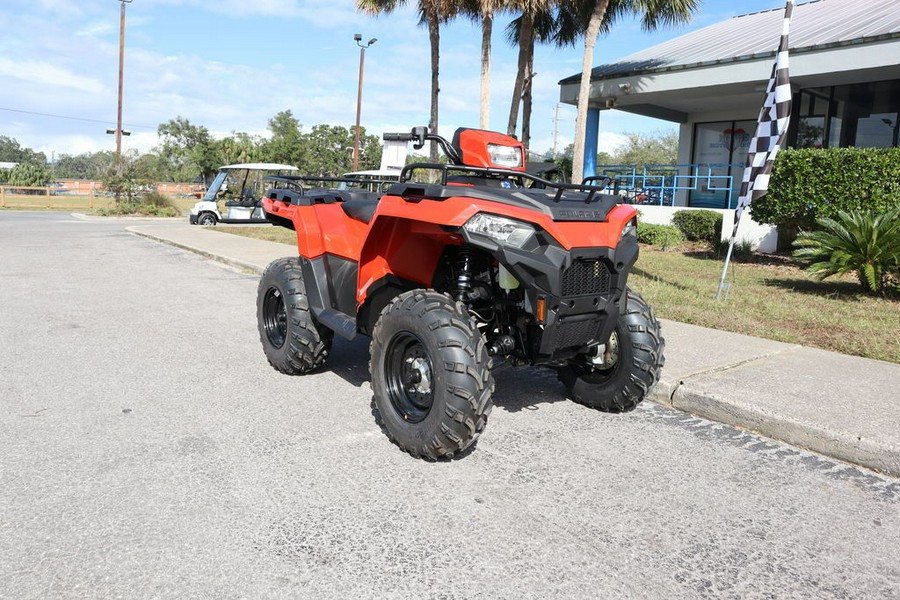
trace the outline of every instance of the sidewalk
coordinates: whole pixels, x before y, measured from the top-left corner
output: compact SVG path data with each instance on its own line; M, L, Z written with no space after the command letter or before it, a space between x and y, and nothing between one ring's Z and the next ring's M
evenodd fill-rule
M648 399L669 407L748 430L810 450L896 476L900 476L900 365L783 343L663 320L663 334L666 340L666 361L661 380ZM211 231L199 227L169 222L165 224L143 224L127 228L133 233L194 252L241 269L259 273L275 258L296 254L296 247Z

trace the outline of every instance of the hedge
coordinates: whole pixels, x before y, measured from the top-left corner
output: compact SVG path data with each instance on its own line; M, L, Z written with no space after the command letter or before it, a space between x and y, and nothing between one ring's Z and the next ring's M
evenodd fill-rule
M637 230L637 238L638 242L659 247L664 250L677 245L684 241L683 235L679 229L673 226L639 222Z
M768 187L768 193L751 204L750 211L754 220L788 229L785 232L816 229L816 219L822 217L834 218L839 211L870 210L885 212L900 205L900 148L835 148L831 149L784 149L777 157Z
M672 224L679 229L687 240L715 244L721 237L722 224L723 218L722 214L714 211L702 210L684 210L676 211L672 216Z

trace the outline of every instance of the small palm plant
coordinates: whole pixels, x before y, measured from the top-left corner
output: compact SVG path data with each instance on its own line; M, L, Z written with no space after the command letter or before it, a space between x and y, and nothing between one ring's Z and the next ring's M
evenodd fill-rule
M799 249L794 251L794 257L811 261L806 271L820 280L830 276L855 272L865 292L875 294L887 291L890 278L896 278L900 272L900 207L884 213L877 213L873 211L855 211L848 213L841 211L835 219L824 217L816 219L821 230L801 233L793 245Z

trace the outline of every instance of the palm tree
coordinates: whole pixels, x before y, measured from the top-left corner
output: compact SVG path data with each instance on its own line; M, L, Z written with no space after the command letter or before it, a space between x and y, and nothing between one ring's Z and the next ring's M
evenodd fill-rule
M463 0L461 10L474 21L480 21L482 26L481 77L480 100L480 129L488 129L490 125L490 97L492 33L494 16L508 5L508 0Z
M518 118L519 105L522 99L526 78L529 72L529 66L533 61L535 26L535 21L540 15L548 13L555 4L557 0L513 0L510 5L521 12L518 22L517 29L518 44L519 48L517 66L517 74L513 90L507 129L507 135L515 135Z
M860 283L866 293L873 294L884 292L888 287L889 278L900 276L900 209L895 208L885 213L870 211L839 212L836 218L822 217L817 219L820 230L800 234L793 245L798 249L793 252L795 257L812 261L806 271L820 280L830 276L855 272Z
M698 8L698 0L595 0L586 2L582 0L566 0L566 7L571 13L579 15L583 26L584 48L582 68L577 106L576 126L573 159L572 181L580 181L583 177L585 134L585 125L587 116L594 48L598 37L601 31L608 31L615 19L625 13L640 14L642 28L646 31L655 29L661 25L672 25L689 21Z
M532 90L534 75L534 55L536 42L547 43L557 39L561 27L565 27L556 19L562 11L557 11L555 16L550 5L546 5L535 13L531 21L532 25L532 34L530 47L526 49L527 59L520 95L522 107L522 134L521 139L527 150L530 146L530 123L532 103ZM521 48L521 30L525 15L521 15L507 25L506 36L510 44ZM512 129L515 133L516 124L513 120ZM514 105L513 110L518 111L518 105Z
M440 31L440 24L453 18L461 9L461 3L457 0L418 0L418 10L420 17L420 25L425 24L428 28L431 51L431 111L429 125L429 129L436 132L438 128L439 61ZM387 14L406 4L407 0L357 0L357 6L360 11L373 15ZM431 148L431 160L437 161L437 145L432 141Z

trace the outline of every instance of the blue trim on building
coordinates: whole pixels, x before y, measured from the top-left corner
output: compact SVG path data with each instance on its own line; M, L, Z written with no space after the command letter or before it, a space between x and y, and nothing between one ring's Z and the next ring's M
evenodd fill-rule
M596 162L598 151L599 136L600 110L596 108L589 107L588 109L585 127L584 163L583 172L583 177L591 177L596 175L597 164Z

